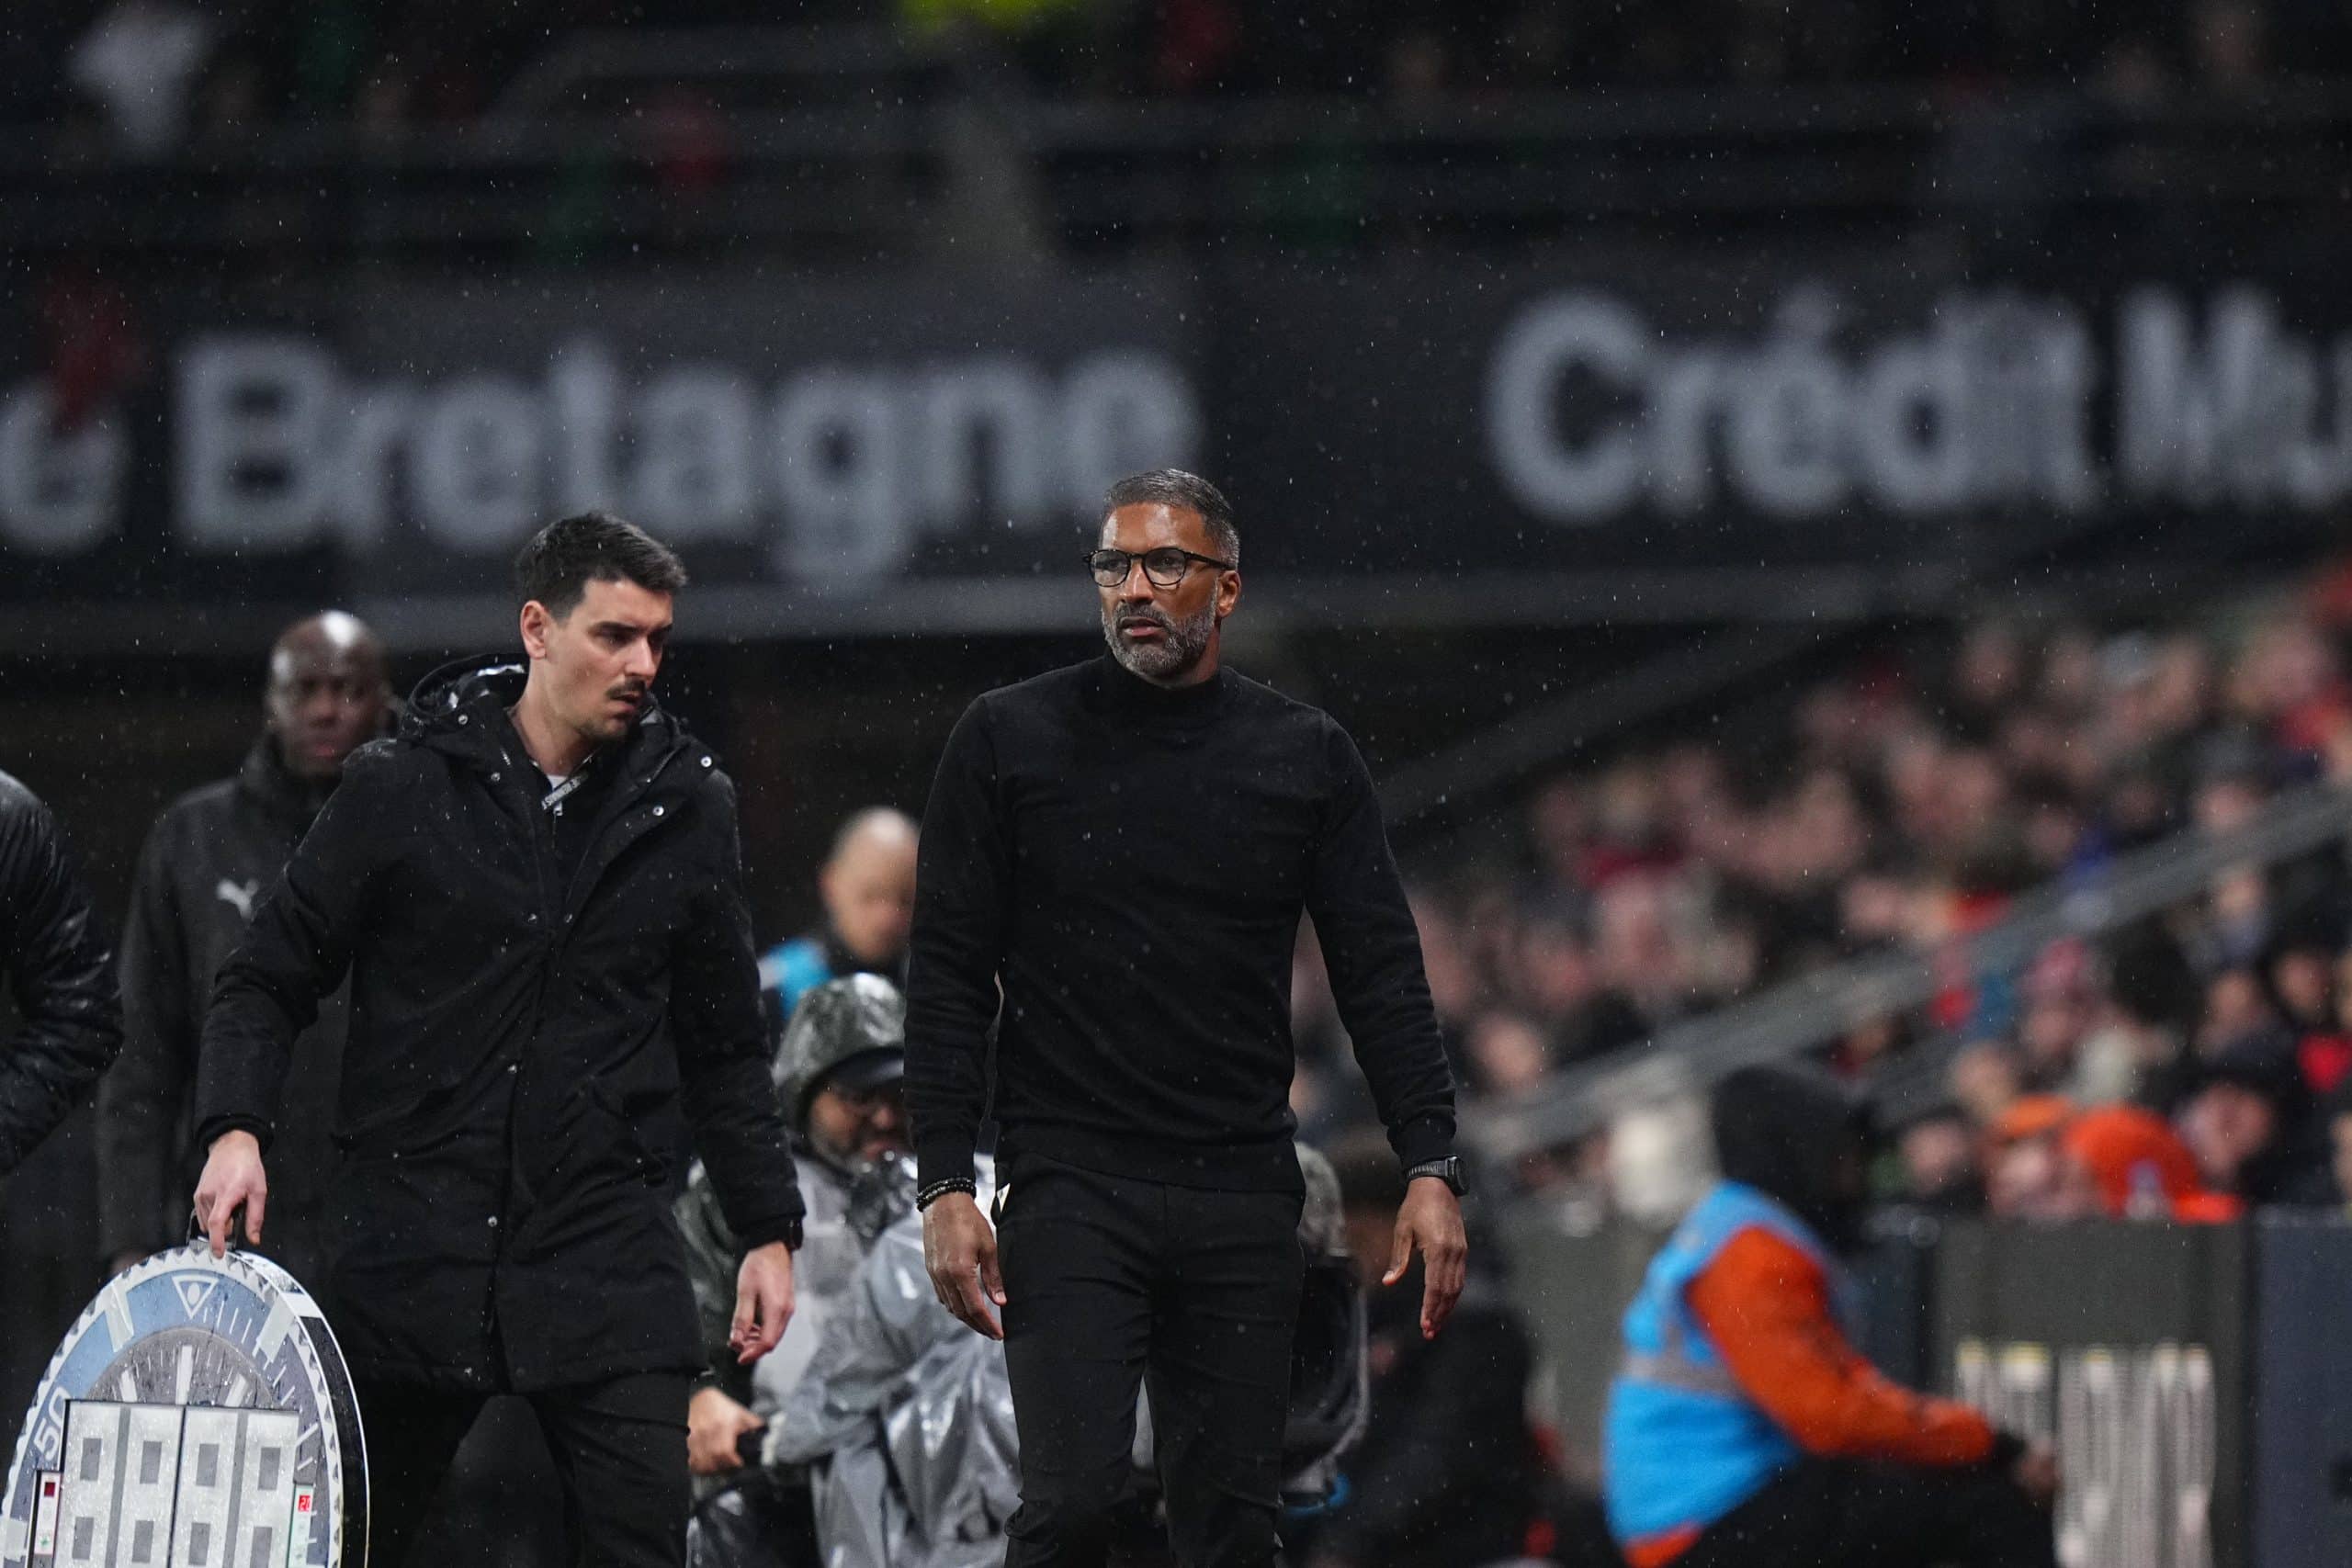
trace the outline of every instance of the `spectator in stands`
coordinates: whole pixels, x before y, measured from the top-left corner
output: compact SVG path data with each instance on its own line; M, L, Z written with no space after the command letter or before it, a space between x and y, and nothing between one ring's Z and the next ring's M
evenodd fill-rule
M1939 1099L1905 1121L1895 1131L1901 1178L1899 1195L1905 1202L1934 1212L1958 1215L1978 1213L1985 1206L1985 1192L1978 1157L1979 1134L1955 1100Z
M2352 1076L2352 950L2337 955L2330 976L2335 1013L2330 1029L2305 1036L2299 1048L2299 1063L2307 1083L2317 1095L2331 1096Z
M1952 1098L1979 1128L1990 1128L2023 1092L2023 1067L2014 1048L1997 1038L1975 1041L1957 1052L1947 1072L1947 1085Z
M2088 1206L2061 1153L2061 1136L2075 1114L2073 1106L2060 1096L2030 1095L2010 1103L1985 1134L1988 1211L1996 1219L2058 1221L2080 1216Z
M1544 1033L1522 1016L1500 1010L1485 1013L1473 1027L1468 1043L1471 1085L1479 1094L1507 1100L1523 1098L1537 1089L1551 1064Z
M2338 1210L2352 1214L2352 1079L2348 1079L2331 1094L2326 1103L2331 1173L2335 1186L2335 1200Z
M2336 1033L2335 965L2344 945L2341 922L2327 912L2310 909L2285 919L2262 955L2258 975L2271 1009L2296 1041L2300 1059L2306 1043Z
M2098 1020L2098 996L2088 946L2077 939L2063 939L2045 947L2029 969L2021 987L2023 1009L2018 1026L2018 1040L2029 1081L2041 1089L2063 1091L2076 1074L2081 1046Z
M2281 1029L2260 977L2250 965L2233 965L2216 972L2207 983L2203 1014L2198 1029L2197 1045L2200 1054L2211 1055L2234 1042Z
M2333 979L2320 971L2352 901L2331 857L2224 871L2196 907L2162 913L2099 945L2058 942L2018 974L1973 968L1956 940L2000 918L2016 890L2075 874L2182 828L2230 830L2267 809L2277 787L2338 750L2352 779L2352 720L2333 649L2289 610L2263 616L2226 662L2210 637L2172 630L2108 638L2062 626L2041 644L2015 626L1971 634L1939 703L1927 703L1897 662L1861 663L1792 704L1776 770L1734 782L1726 746L1691 742L1544 780L1525 805L1523 879L1457 866L1443 893L1417 899L1431 975L1465 1077L1523 1093L1541 1088L1523 1029L1486 1018L1498 1010L1542 1028L1552 1068L1642 1044L1665 1024L1846 956L1902 950L1936 955L1946 982L1925 1011L1855 1025L1834 1043L1838 1070L1866 1084L1924 1040L1951 1032L1972 1043L1951 1068L1946 1089L1981 1128L2026 1091L2061 1094L2083 1108L2132 1100L2169 1115L2187 1097L2197 1058L2279 1018L2294 1018L2307 1081L2322 1093L2352 1066L2352 1001L2336 1020ZM1309 1095L1323 1128L1350 1114L1332 1097ZM1549 1182L1576 1162L1534 1161L1520 1175ZM1951 1128L1921 1131L1922 1157L1933 1157ZM2058 1168L2046 1146L2014 1161Z
M1380 1281L1394 1261L1395 1215L1406 1184L1386 1140L1374 1132L1355 1134L1329 1151L1340 1188L1347 1242L1366 1295L1371 1379L1369 1417L1362 1440L1344 1463L1348 1500L1308 1534L1304 1560L1312 1568L1464 1568L1521 1556L1534 1502L1533 1452L1525 1400L1532 1351L1526 1328L1504 1295L1490 1261L1473 1270L1444 1334L1430 1339L1419 1331L1419 1263L1393 1286Z
M2193 1156L2179 1136L2162 1118L2134 1106L2107 1106L2081 1112L2070 1121L2060 1134L2060 1151L2066 1167L2066 1183L2082 1214L2118 1219L2163 1219L2184 1223L2222 1223L2240 1216L2244 1207L2234 1199L2205 1189Z
M2291 1038L2278 1031L2263 1031L2231 1042L2207 1055L2198 1066L2195 1088L2177 1115L2181 1133L2209 1185L2254 1207L2275 1204L2326 1204L2333 1200L2311 1098L2295 1060Z
M2051 1502L2058 1477L2050 1453L1995 1429L1973 1409L1905 1391L1883 1379L1855 1349L1838 1315L1846 1254L1859 1239L1867 1133L1860 1104L1832 1080L1805 1068L1742 1068L1719 1084L1713 1107L1723 1176L1654 1263L1624 1322L1628 1359L1611 1393L1604 1442L1610 1522L1633 1568L1806 1563L2054 1565Z
M761 976L775 1030L780 1032L803 997L829 980L858 973L878 974L897 984L904 981L906 949L912 914L918 829L912 819L895 808L876 807L859 811L840 827L818 882L826 921L820 930L775 948L761 960Z
M2079 1104L2095 1105L2129 1100L2166 1111L2180 1098L2186 1035L2197 1006L2197 985L2178 942L2160 920L2150 920L2124 931L2110 943L2105 962L2105 1008L2102 1019L2076 1050L2076 1069L2068 1092Z

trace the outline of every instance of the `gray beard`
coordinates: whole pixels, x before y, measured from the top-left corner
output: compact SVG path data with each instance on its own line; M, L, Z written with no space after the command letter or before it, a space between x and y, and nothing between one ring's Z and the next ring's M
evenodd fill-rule
M1167 631L1162 640L1155 644L1133 644L1121 637L1117 628L1117 608L1106 606L1101 617L1104 637L1112 655L1126 671L1147 681L1165 682L1185 673L1197 664L1206 650L1217 625L1214 599L1190 620L1163 619L1159 622Z

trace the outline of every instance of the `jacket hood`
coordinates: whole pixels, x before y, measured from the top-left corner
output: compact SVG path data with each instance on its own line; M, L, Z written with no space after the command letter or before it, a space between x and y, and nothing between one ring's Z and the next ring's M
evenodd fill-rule
M399 737L405 741L487 759L497 755L501 737L508 731L503 716L521 699L527 679L528 666L515 656L475 656L451 660L419 681L400 717ZM612 749L642 761L688 742L680 725L649 691L630 736Z
M401 739L422 743L434 736L471 728L471 714L492 704L501 710L511 707L521 696L527 676L527 666L513 657L490 658L472 656L447 662L423 678L414 687L400 720ZM462 716L469 720L463 727L458 722Z
M1859 1240L1863 1200L1861 1164L1870 1131L1865 1105L1839 1082L1815 1068L1773 1065L1740 1068L1721 1080L1713 1094L1712 1118L1720 1170L1725 1178L1761 1190L1796 1213L1834 1250L1846 1251Z
M822 1087L844 1074L854 1075L857 1087L871 1087L903 1077L906 1036L906 1001L901 992L887 979L872 974L854 974L831 980L810 990L795 1010L772 1063L772 1072L790 1129L805 1133L809 1103Z

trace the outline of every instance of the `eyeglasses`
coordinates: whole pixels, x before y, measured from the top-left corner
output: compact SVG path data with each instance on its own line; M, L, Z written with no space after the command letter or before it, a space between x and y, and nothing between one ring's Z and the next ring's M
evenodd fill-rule
M1085 558L1093 578L1101 586L1116 587L1125 582L1136 562L1140 559L1147 579L1157 587L1171 588L1182 581L1192 564L1195 562L1221 570L1234 570L1233 563L1173 547L1164 547L1139 553L1106 548L1090 553Z
M824 1086L827 1091L838 1097L854 1111L860 1114L870 1114L887 1106L895 1109L903 1107L903 1087L901 1081L893 1079L873 1086L854 1089L833 1084Z

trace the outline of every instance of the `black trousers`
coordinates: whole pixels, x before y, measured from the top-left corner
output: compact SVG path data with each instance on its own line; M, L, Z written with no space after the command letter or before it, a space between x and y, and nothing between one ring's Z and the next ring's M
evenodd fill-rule
M1020 1446L1022 1502L1008 1525L1007 1568L1103 1564L1113 1531L1114 1509L1130 1484L1138 1387L1148 1389L1156 1456L1176 1559L1186 1568L1269 1568L1282 1560L1276 1533L1282 1450L1304 1259L1295 1235L1302 1201L1298 1193L1210 1191L1083 1171L1026 1157L1011 1181L999 1228L1007 1364Z
M2053 1519L2003 1473L1986 1470L1950 1471L1807 1458L1707 1530L1673 1568L2055 1568Z
M561 1540L540 1543L537 1560L580 1568L680 1568L692 1499L684 1436L691 1378L680 1373L644 1373L589 1385L518 1396L535 1416L554 1464L561 1499ZM444 1493L454 1460L491 1396L393 1384L362 1384L358 1390L368 1461L371 1568L404 1568ZM429 1532L459 1561L429 1550L430 1568L458 1568L492 1558L502 1521L482 1521L489 1526ZM538 1512L517 1499L526 1515Z

